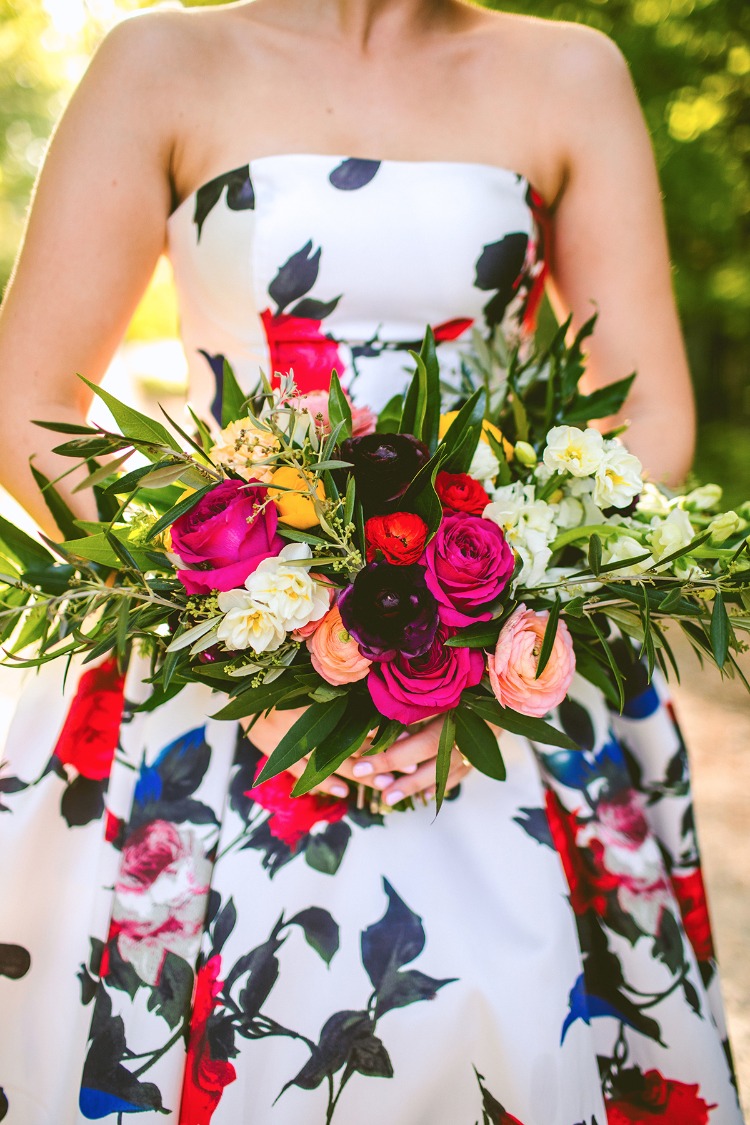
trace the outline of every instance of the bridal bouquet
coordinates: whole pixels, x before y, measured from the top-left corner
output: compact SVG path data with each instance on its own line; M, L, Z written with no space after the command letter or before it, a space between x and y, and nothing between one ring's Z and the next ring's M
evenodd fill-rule
M576 670L622 708L624 675L635 661L676 670L667 627L681 627L697 650L731 674L741 674L734 653L746 647L737 634L750 629L750 503L735 512L720 511L721 490L710 484L679 496L649 481L616 432L604 434L588 424L621 408L633 376L585 396L577 386L584 369L583 344L593 321L567 346L564 324L545 354L528 356L476 337L459 386L443 387L432 332L428 330L408 389L377 416L352 404L333 373L329 392L300 397L289 375L247 397L225 364L221 428L193 415L189 431L166 415L163 425L94 386L120 429L39 422L67 439L55 450L88 470L79 487L94 490L100 520L77 522L50 481L35 473L65 541L42 544L0 520L2 637L9 662L27 667L80 652L90 662L114 652L123 665L134 648L150 656L151 709L197 681L229 695L216 717L249 721L271 708L307 707L270 756L256 785L309 756L293 795L306 793L356 751L376 753L392 744L408 726L442 715L435 800L443 801L453 745L479 770L501 781L505 774L496 728L569 749L576 745L547 719L566 696Z

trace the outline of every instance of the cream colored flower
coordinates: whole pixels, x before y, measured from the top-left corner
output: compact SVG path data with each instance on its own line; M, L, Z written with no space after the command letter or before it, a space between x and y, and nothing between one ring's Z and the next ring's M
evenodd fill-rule
M544 464L552 471L566 472L578 477L590 476L598 470L604 458L604 440L600 432L592 428L582 430L574 426L561 425L553 428L548 432L543 457Z
M327 587L315 581L309 572L309 566L314 564L309 544L291 543L284 547L278 556L263 560L245 582L246 590L255 602L267 607L269 613L281 622L285 631L301 628L310 622L322 618L329 608L329 591ZM301 560L309 560L309 565L304 565Z
M602 563L606 564L624 561L634 558L641 558L649 549L632 536L624 535L609 540L603 547L602 558ZM650 555L645 560L618 568L613 574L614 578L636 575L648 569L654 563Z
M665 519L661 520L654 518L651 524L652 529L649 540L654 556L657 561L688 545L696 535L688 515L683 509L674 508Z
M605 455L594 477L594 501L601 508L616 507L620 508L625 507L640 493L642 486L642 464L636 456L630 453L620 443L613 443L611 447L605 451Z
M273 434L259 426L253 417L249 416L231 423L220 432L218 440L209 453L214 464L229 468L246 480L253 478L267 483L271 478L275 466L259 464L279 449L277 440Z
M277 615L272 612L267 605L256 600L247 590L237 589L218 593L219 607L225 615L217 630L217 638L224 643L229 650L243 650L251 647L256 653L272 651L280 647L286 636L286 629Z

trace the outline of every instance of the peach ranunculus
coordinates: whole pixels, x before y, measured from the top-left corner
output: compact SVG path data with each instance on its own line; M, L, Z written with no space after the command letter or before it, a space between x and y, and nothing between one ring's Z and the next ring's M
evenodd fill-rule
M558 622L555 640L546 666L539 679L535 677L544 634L549 615L548 611L537 612L526 608L522 602L510 616L501 630L495 650L488 658L488 670L493 692L501 704L528 716L542 717L563 701L569 689L575 670L575 656L571 634L563 621Z
M323 617L317 618L300 627L293 630L291 635L293 640L298 641L302 641L312 636L325 618L325 614ZM328 589L329 601L329 607L333 604L335 593L335 589L327 576L310 571L310 576L318 585L322 585Z
M371 662L361 654L357 643L344 627L338 607L334 605L322 619L318 627L306 643L311 655L313 667L329 684L338 685L354 682L363 679L368 673Z

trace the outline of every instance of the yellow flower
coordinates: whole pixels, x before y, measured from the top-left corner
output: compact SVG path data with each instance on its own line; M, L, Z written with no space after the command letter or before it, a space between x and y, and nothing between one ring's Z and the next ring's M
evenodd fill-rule
M305 529L315 526L319 521L314 502L310 494L315 480L313 474L307 474L291 466L281 466L273 472L271 483L281 487L277 488L269 487L268 494L275 504L281 521L289 527L297 529ZM321 502L326 499L322 482L319 478L315 487L315 494Z
M502 444L508 461L512 461L514 454L514 448L512 444L504 438L502 433L497 426L485 419L483 423L483 427L482 440L489 444L487 436L486 436L489 431L497 441ZM449 428L457 416L458 411L451 411L440 415L438 439L442 440L445 436Z

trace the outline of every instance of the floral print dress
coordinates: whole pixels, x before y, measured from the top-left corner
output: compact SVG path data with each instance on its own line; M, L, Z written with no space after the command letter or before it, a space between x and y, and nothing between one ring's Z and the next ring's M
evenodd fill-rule
M502 784L474 771L450 794L437 820L430 806L384 816L345 800L310 795L292 800L288 774L251 788L264 759L234 724L212 719L222 701L198 684L153 710L137 658L124 681L111 661L67 675L49 665L25 684L0 771L0 1012L0 1117L12 1125L68 1125L93 1120L191 1125L592 1125L740 1125L694 827L685 747L663 680L630 670L624 714L612 713L600 692L578 677L566 702L550 716L584 749L573 753L502 735L508 778ZM472 328L528 337L544 283L545 211L531 184L510 170L479 164L381 161L299 154L262 157L215 177L182 202L169 218L169 249L180 297L181 329L197 411L220 416L224 357L248 389L266 372L290 369L304 392L323 389L335 366L358 407L379 409L405 386L410 350L433 325L444 372L458 376Z

